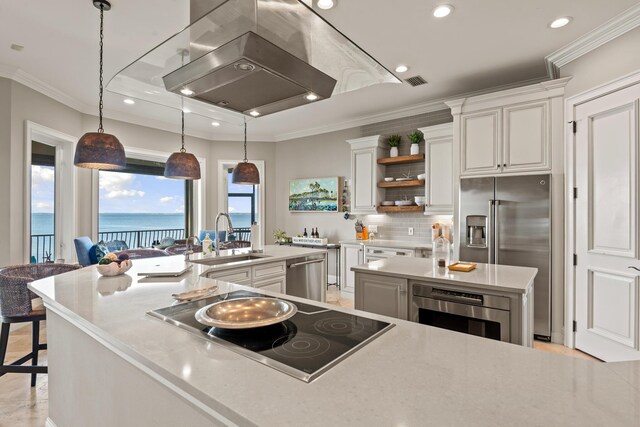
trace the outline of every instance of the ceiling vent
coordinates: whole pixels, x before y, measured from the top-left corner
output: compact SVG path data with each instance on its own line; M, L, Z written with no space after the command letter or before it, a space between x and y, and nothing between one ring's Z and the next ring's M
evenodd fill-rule
M414 87L426 84L427 82L423 77L419 76L415 76L405 79L405 82L409 83L410 85Z

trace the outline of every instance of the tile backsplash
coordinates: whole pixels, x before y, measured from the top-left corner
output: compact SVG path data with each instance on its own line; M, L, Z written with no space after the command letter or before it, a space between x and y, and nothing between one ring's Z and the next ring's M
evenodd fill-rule
M421 213L396 213L390 214L367 215L363 219L364 225L375 225L379 228L376 238L388 240L404 240L431 243L431 228L433 223L438 222L448 224L452 223L453 217L445 215L437 216L426 216ZM414 227L414 235L409 237L408 233L408 227Z

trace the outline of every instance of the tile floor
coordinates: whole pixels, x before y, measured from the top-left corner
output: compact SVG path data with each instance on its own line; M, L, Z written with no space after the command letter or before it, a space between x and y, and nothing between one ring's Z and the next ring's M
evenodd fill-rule
M46 375L38 375L35 388L30 388L30 376L23 374L7 374L0 378L0 427L43 427L47 418L48 404L48 383ZM27 326L15 330L11 333L6 360L7 362L15 360L30 351L31 328ZM591 360L598 360L586 354L560 345L536 341L534 347L538 350ZM334 287L330 287L327 293L327 302L343 307L353 308L353 300L351 295L341 295ZM40 356L40 364L47 364L46 351L41 351ZM41 342L46 342L46 328L41 326Z

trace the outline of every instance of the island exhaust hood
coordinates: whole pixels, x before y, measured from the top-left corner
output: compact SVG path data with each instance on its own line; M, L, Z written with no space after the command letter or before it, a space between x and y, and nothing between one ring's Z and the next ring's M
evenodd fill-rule
M399 79L319 15L303 0L191 0L191 24L150 51L118 73L107 85L107 90L126 96L177 109L181 109L180 98L184 95L185 105L191 113L224 122L242 125L247 115L262 116L311 103L339 94L382 83L402 83Z
M192 99L196 99L241 113L265 115L309 103L308 95L317 99L330 97L336 84L336 80L267 40L250 31L163 77L164 84L167 90L179 94L186 90Z

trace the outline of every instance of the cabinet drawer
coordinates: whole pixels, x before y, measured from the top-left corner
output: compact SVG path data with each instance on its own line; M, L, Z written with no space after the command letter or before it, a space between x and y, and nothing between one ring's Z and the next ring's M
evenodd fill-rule
M253 283L253 287L279 293L286 293L286 276L277 277Z
M379 258L383 257L404 256L414 256L415 251L406 249L398 249L378 247L367 247L366 249L365 256L377 257Z
M253 267L253 279L258 280L266 277L278 275L282 275L286 274L286 266L284 260L283 262L264 264Z
M244 268L242 269L235 269L230 271L226 271L216 272L207 273L207 278L227 281L236 283L243 282L251 282L251 272L250 268Z

